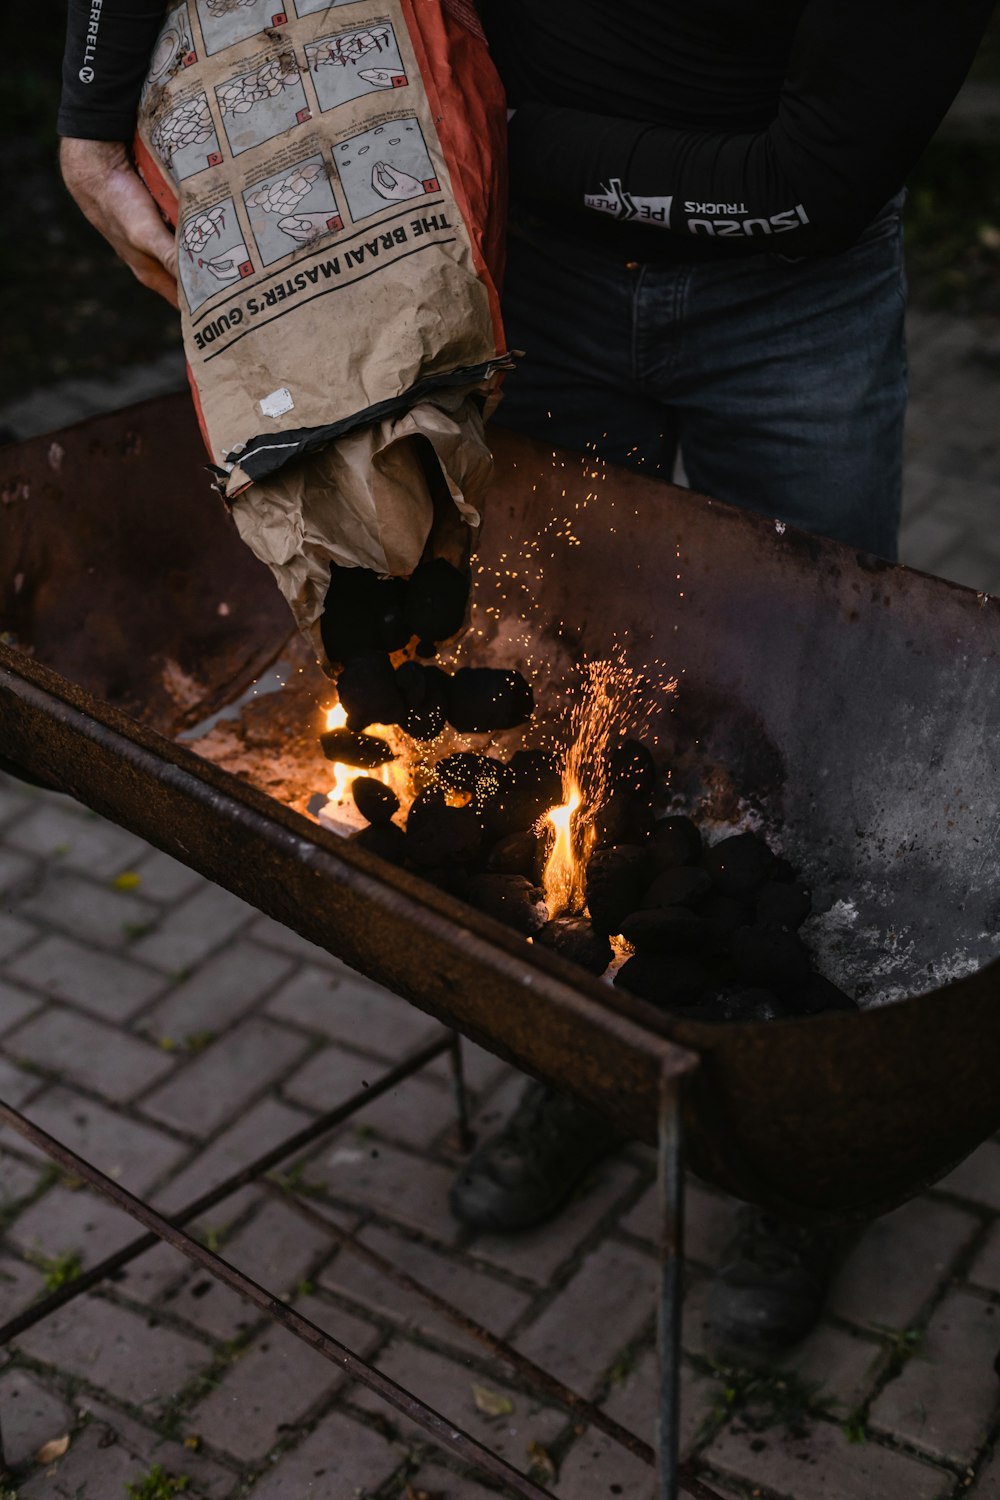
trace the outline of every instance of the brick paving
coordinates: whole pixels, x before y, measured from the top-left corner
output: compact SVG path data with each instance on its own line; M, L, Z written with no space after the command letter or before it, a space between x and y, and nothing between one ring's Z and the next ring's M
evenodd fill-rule
M231 896L64 797L41 794L0 776L0 1094L132 1189L174 1209L435 1034L434 1023ZM0 1480L1 1500L125 1500L130 1484L144 1500L178 1494L154 1475L186 1476L191 1500L486 1499L493 1492L313 1351L270 1326L253 1307L162 1246L0 1352L0 1414L9 1474ZM733 1203L695 1183L689 1197L683 1444L733 1500L1000 1500L1000 1384L991 1366L1000 1344L1000 1143L988 1142L935 1188L868 1228L840 1273L820 1328L762 1382L712 1369L700 1335L700 1308L733 1221ZM459 1159L443 1059L313 1149L301 1173L314 1205L601 1401L615 1417L652 1439L655 1401L653 1159L634 1146L606 1161L558 1222L514 1239L467 1233L450 1218L445 1195ZM517 1388L468 1338L379 1278L267 1192L251 1186L206 1215L198 1231L235 1263L398 1379L417 1381L428 1399L520 1467L535 1463L559 1500L650 1500L653 1487L645 1466ZM1000 591L1000 329L918 311L911 315L912 395L902 560L988 592ZM8 1315L132 1237L130 1222L7 1132L0 1134L0 1310ZM478 1129L489 1131L503 1116L520 1087L508 1068L475 1047L466 1049ZM496 1417L476 1409L474 1385L505 1398ZM108 393L73 389L74 416ZM38 1463L43 1444L69 1436L64 1455Z

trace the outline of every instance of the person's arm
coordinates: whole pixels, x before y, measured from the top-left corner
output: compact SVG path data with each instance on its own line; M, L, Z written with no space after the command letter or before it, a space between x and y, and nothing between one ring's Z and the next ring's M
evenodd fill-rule
M162 0L105 0L97 6L85 0L70 0L63 68L63 92L58 118L61 170L66 187L88 220L98 229L141 282L177 306L175 241L133 166L126 145L132 138L141 89L164 14Z
M711 132L644 125L634 121L520 100L510 127L511 183L520 197L546 205L597 211L634 222L646 222L679 234L735 239L768 237L770 246L794 256L849 248L878 210L899 188L935 131L966 76L995 5L988 0L808 0L797 29L776 116L769 128L755 133Z

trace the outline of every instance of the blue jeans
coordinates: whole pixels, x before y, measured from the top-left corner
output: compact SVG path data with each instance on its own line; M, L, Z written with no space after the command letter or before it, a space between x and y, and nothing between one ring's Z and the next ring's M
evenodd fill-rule
M767 252L719 263L675 264L627 263L610 248L580 243L536 223L516 225L510 237L504 307L509 347L526 351L518 369L507 377L497 422L549 442L670 477L679 445L690 485L697 490L893 560L896 556L901 494L902 434L906 400L901 194L889 202L851 250L826 258L791 261Z

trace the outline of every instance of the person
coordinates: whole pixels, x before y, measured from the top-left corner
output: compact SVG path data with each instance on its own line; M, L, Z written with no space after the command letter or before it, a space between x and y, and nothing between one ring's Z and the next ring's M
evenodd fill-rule
M594 0L481 0L481 17L509 96L511 211L504 307L509 346L528 353L507 384L497 421L547 441L670 477L680 451L692 488L891 559L897 555L906 383L901 213L905 178L941 121L971 64L995 4L987 0L622 0L613 9ZM161 0L70 0L60 125L63 180L81 208L143 283L177 304L175 243L131 166L128 152L139 94L163 15ZM603 1122L571 1100L533 1083L510 1122L474 1154L451 1192L453 1212L473 1226L512 1232L547 1220L579 1188L596 1161L618 1143ZM748 1358L771 1354L803 1337L816 1319L848 1229L843 1224L810 1231L747 1209L713 1288L708 1320L715 1347Z

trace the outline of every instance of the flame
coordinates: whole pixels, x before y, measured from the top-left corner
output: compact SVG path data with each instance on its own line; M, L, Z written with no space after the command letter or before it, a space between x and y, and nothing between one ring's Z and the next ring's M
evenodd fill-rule
M362 769L339 762L333 762L334 783L328 793L328 800L338 802L345 801L355 780L364 775L376 776L386 785L390 785L390 769L388 763L375 770L367 772ZM325 729L329 731L345 727L347 720L347 713L342 704L338 704L326 710ZM375 725L370 727L373 733L378 733L384 726Z
M543 871L543 888L550 918L554 918L568 909L581 909L583 904L583 863L575 851L574 818L583 801L582 794L575 780L569 774L564 791L567 798L564 804L553 808L545 815L545 821L554 829L555 837Z
M360 769L340 762L333 762L333 784L328 793L328 800L338 802L345 801L353 783L362 773ZM326 710L326 730L329 731L345 727L348 713L341 703Z

